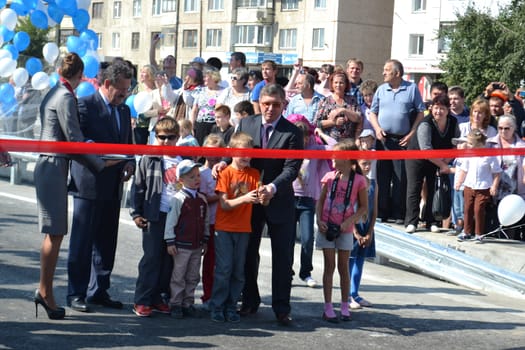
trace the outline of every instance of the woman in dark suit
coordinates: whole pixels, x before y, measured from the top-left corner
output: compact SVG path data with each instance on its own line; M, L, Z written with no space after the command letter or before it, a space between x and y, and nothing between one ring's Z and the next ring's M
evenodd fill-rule
M67 183L70 159L72 158L84 163L94 171L101 171L106 164L100 157L89 155L41 154L37 162L34 173L34 177L38 210L38 221L39 231L44 234L44 239L41 247L39 288L35 291L34 300L37 313L39 303L43 306L50 319L62 319L65 315L65 309L57 306L53 293L53 280L59 252L62 240L67 231L67 201ZM40 107L40 117L42 126L40 140L51 141L85 142L84 137L80 129L76 97L74 91L81 81L84 66L83 62L77 54L69 53L63 59L58 71L60 75L60 81L45 96Z

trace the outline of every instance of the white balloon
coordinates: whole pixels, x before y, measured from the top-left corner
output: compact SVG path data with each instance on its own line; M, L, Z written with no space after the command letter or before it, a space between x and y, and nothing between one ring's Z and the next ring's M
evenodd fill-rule
M13 72L12 76L13 82L14 82L16 87L21 87L26 84L27 81L29 77L29 75L26 69L24 68L18 68Z
M49 85L49 77L46 73L41 71L34 74L31 80L31 83L33 88L38 90L42 90L48 87Z
M11 58L10 57L6 57L1 59L0 60L0 76L3 77L8 77L16 70L17 62Z
M44 45L42 52L43 50L43 56L46 61L51 64L53 64L59 55L59 50L58 46L54 43L53 42L49 42Z
M13 10L9 8L3 10L0 14L0 20L3 25L12 32L15 29L17 22L18 17L16 12Z
M4 36L0 35L0 46L3 44L4 40L3 41L3 37Z
M149 110L152 106L152 97L150 93L145 91L142 91L137 94L134 99L134 105L135 109L139 115L140 114L143 113Z
M522 219L525 214L525 200L520 196L515 194L511 194L506 196L499 202L497 212L499 221L502 226L509 226L515 224Z
M7 58L12 59L12 55L10 51L5 49L0 49L0 60L4 58Z
M80 9L84 9L88 11L89 11L89 7L91 3L91 0L77 0L77 8Z

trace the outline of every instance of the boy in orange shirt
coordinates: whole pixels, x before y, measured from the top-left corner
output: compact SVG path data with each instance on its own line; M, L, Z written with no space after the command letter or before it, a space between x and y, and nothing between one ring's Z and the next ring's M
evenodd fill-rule
M257 191L260 174L258 170L249 167L251 158L247 157L233 157L230 165L221 171L217 180L216 191L219 196L219 205L216 212L215 233L214 239L215 245L215 271L212 294L210 301L211 319L216 322L240 322L240 317L237 313L237 303L244 285L244 268L246 252L251 231L251 225L252 205L259 202ZM232 135L229 145L230 148L253 148L253 139L246 133L239 132Z

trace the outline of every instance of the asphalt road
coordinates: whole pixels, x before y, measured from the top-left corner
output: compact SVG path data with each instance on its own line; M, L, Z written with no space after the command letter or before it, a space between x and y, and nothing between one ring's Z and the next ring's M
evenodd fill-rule
M496 294L487 295L400 269L366 263L361 292L364 297L373 303L374 307L352 312L353 321L332 325L321 319L323 304L322 288L309 288L296 278L292 292L292 314L295 324L291 327L283 327L276 324L270 305L270 264L269 241L265 238L261 248L262 264L259 278L263 303L258 314L245 318L238 324L212 322L205 313L201 318L176 320L164 315L157 315L146 319L135 316L131 311L138 260L141 256L140 232L133 227L126 210L122 210L117 258L110 291L113 297L126 303L123 310L96 309L93 313L85 314L66 309L66 320L49 321L41 307L36 319L32 297L38 281L40 236L37 232L34 189L29 186L13 186L0 179L0 349L164 349L168 348L287 349L319 349L323 347L333 349L525 349L525 305L523 301ZM56 279L56 293L59 303L64 304L67 285L66 260L68 242L66 238L62 247ZM321 282L322 268L322 254L316 250L314 258L314 278ZM339 288L334 293L334 300L338 300ZM299 245L295 255L298 262Z

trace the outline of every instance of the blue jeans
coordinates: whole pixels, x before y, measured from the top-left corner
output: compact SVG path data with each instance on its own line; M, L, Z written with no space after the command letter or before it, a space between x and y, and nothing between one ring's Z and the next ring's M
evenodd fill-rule
M299 275L300 278L304 280L305 278L310 277L313 269L312 261L314 238L314 227L315 209L316 201L310 197L303 197L295 196L296 219L299 223L299 229L301 244L301 265Z
M463 220L464 218L464 195L463 190L458 190L460 191L453 190L453 200L452 215L452 219L455 225L456 223L457 225L458 219Z
M359 256L357 257L353 257L349 259L350 279L350 296L355 299L359 296L359 290L363 269L365 258L364 256Z
M212 293L210 301L210 311L236 311L236 306L244 286L245 280L244 268L246 255L250 234L248 233L236 233L220 231L216 231L214 236L215 252L215 269Z

